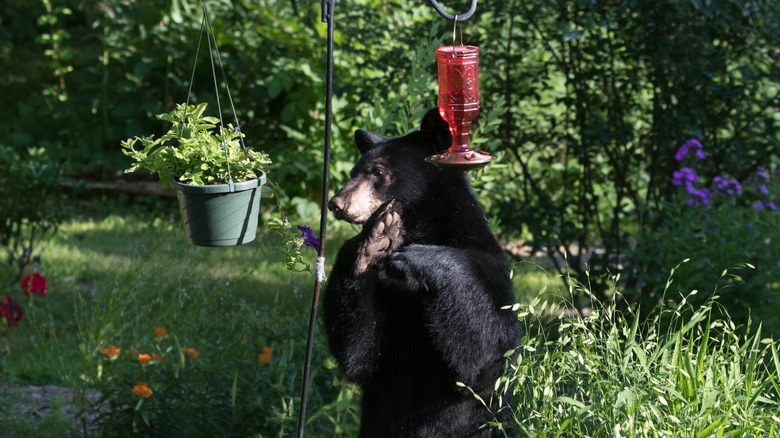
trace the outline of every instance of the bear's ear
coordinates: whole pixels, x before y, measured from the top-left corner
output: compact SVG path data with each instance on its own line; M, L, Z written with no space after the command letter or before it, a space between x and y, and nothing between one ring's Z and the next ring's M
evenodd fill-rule
M422 120L420 129L432 136L435 142L436 153L448 149L451 145L452 140L448 125L441 116L437 108L433 108L426 113Z
M355 131L354 137L356 145L361 155L365 154L369 150L373 148L377 144L383 142L387 140L387 138L380 135L376 134L360 129Z

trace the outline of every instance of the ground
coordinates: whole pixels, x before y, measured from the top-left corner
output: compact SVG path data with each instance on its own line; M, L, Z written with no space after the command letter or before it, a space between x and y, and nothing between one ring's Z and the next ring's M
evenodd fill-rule
M0 385L0 438L10 438L14 436L7 433L14 431L30 430L41 432L44 423L48 423L50 428L54 423L62 430L68 429L70 437L95 437L100 435L94 424L95 415L91 413L82 419L75 399L76 395L74 391L65 387L50 385L41 386L29 385ZM93 392L88 394L88 400L93 404L100 395ZM34 434L25 436L39 436Z

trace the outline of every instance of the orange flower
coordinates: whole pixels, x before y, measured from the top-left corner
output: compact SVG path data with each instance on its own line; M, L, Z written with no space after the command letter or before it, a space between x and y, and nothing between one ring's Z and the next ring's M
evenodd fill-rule
M138 354L137 357L138 361L140 365L144 365L151 361L152 357L148 354Z
M153 354L152 357L152 359L156 361L160 361L162 360L162 356L159 354Z
M266 346L263 347L263 352L258 355L258 361L263 364L267 364L270 362L272 355L273 351L270 347Z
M159 340L167 336L167 331L165 327L155 327L155 336L157 340Z
M140 398L149 398L153 393L152 389L150 388L149 384L143 381L140 381L133 386L131 393L132 394Z
M181 348L181 351L192 358L192 359L197 360L198 358L198 353L197 349L184 347L185 348Z
M111 344L106 347L100 350L101 353L109 359L113 360L114 359L120 354L121 350L113 344Z

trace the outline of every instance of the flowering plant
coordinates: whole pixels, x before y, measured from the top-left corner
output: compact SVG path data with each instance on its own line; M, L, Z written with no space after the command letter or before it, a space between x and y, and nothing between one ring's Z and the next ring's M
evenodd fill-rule
M24 313L22 306L18 303L14 301L10 295L5 295L0 301L0 316L5 322L8 327L16 327L23 317Z
M196 106L180 104L171 112L157 115L157 118L171 123L169 130L159 138L152 136L134 137L120 142L124 153L136 162L124 172L129 173L143 168L158 175L163 184L170 186L172 177L183 183L195 185L208 185L228 183L231 179L236 182L240 182L258 178L261 172L267 172L271 161L268 155L244 147L240 127L229 124L226 130L221 127L217 130L219 119L203 115L208 104L202 103ZM136 150L136 144L140 144L141 148Z
M704 180L698 175L694 167L695 163L688 164L688 156L692 155L694 162L703 160L707 157L699 140L692 138L679 147L675 155L675 160L685 164L673 173L672 184L676 186L684 187L688 195L684 205L693 206L707 206L713 202L713 198L722 200L729 197L737 198L743 195L743 184L735 178L722 175L715 175L712 179L712 185L708 186ZM768 172L761 166L757 166L755 174L748 178L745 182L749 185L752 208L758 212L764 209L775 210L776 206L767 186L770 182Z
M22 306L9 294L4 296L0 300L0 319L4 320L6 327L12 327L18 326L25 314ZM46 279L39 272L34 272L24 276L21 283L21 287L24 295L29 298L35 295L42 297L46 297L47 286Z
M645 269L641 275L643 284L665 284L667 279L658 276L684 261L666 298L673 299L679 292L697 290L703 293L688 298L689 301L708 299L713 292L710 288L713 279L728 270L729 275L722 277L716 290L719 300L736 322L746 324L749 318L761 321L765 329L780 333L780 295L777 290L780 278L780 241L775 237L780 226L780 214L777 210L778 174L758 165L747 177L739 178L723 173L717 173L707 178L703 177L709 157L700 140L690 139L679 147L674 156L680 167L671 175L671 183L680 189L665 206L660 227L646 236L636 247L635 255ZM657 300L661 297L647 297Z
M277 369L271 346L250 342L247 334L234 333L221 345L208 344L201 350L163 326L157 326L145 336L134 341L117 339L97 347L95 354L97 361L95 383L102 395L97 404L111 414L100 417L101 426L106 430L125 430L124 425L131 424L134 435L155 436L160 431L178 436L213 436L222 435L220 428L233 421L241 422L241 412L266 409L261 388L267 387L271 373L286 371ZM257 429L257 425L250 422L244 425L233 424L234 429ZM181 419L193 419L193 415L200 416L206 426L194 421L190 423ZM248 432L236 436L250 436Z
M319 253L319 240L314 234L313 230L308 226L298 225L297 229L301 234L297 235L289 221L287 216L280 218L272 218L266 223L266 227L276 232L283 242L281 253L283 254L285 267L289 270L299 272L307 271L311 273L311 267L307 259L302 253L302 247L309 247L313 248L315 252Z
M30 297L36 294L40 297L45 297L46 293L47 285L45 277L44 277L37 272L32 273L27 275L23 278L21 286L24 294L26 297Z

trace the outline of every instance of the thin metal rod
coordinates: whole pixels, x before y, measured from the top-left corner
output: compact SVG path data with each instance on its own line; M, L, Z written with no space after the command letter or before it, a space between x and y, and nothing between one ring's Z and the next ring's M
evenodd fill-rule
M477 4L477 0L472 0L470 7L468 11L462 14L450 14L444 10L436 0L429 0L429 2L440 15L448 20L451 20L457 22L463 22L470 19L476 10Z
M318 303L323 277L325 246L326 241L327 207L329 192L330 166L330 156L332 129L332 95L333 73L333 58L334 14L335 0L322 0L322 21L327 23L328 32L327 39L326 95L323 179L319 240L319 246L317 266L315 274L315 281L311 307L301 394L301 402L298 423L298 438L303 438L307 407L313 345L317 318Z

